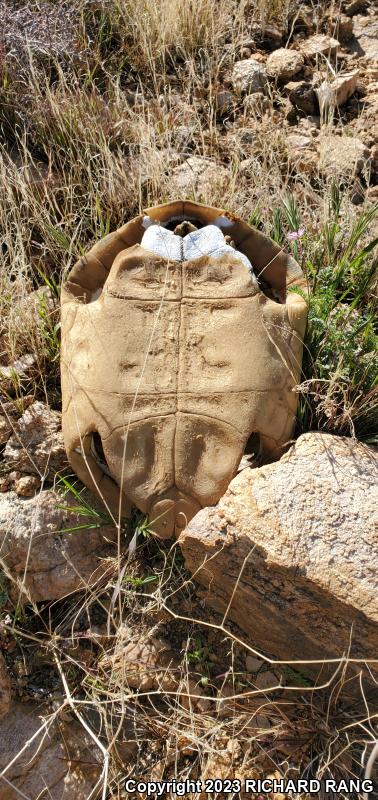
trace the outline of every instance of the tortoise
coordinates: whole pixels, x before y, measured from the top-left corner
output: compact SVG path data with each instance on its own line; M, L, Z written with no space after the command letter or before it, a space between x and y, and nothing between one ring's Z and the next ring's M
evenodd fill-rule
M307 312L305 277L296 261L262 233L227 211L188 201L177 201L150 208L98 242L72 269L62 287L62 358L63 434L69 462L81 480L98 495L116 519L129 515L133 506L148 515L152 530L163 539L179 533L200 509L218 502L234 476L251 436L258 437L263 460L278 460L292 434L298 398L293 389L299 380Z

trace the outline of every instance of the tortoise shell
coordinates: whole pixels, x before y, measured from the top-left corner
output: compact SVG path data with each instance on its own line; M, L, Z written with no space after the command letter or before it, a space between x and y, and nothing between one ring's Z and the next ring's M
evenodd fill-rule
M305 287L304 276L297 263L264 235L223 210L189 202L175 202L149 209L95 245L72 269L62 289L62 358L63 432L68 459L81 480L100 496L114 517L128 514L132 504L149 516L152 529L163 538L179 532L200 508L217 503L235 474L251 434L259 434L262 456L268 461L279 457L292 434L298 398L292 389L299 380L307 305L301 294L287 291L289 287ZM184 220L194 220L197 226L219 225L235 242L236 252L227 247L220 257L206 253L187 260L175 260L148 249L140 243L151 220L163 227ZM261 285L242 261L237 250L249 259Z

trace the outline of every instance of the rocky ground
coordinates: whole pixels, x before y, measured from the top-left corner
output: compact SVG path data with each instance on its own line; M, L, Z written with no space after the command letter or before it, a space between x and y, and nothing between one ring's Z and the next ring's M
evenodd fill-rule
M218 1L142 3L71 0L60 2L0 2L1 245L0 308L0 800L19 797L86 800L90 796L124 797L124 775L150 779L226 777L298 776L311 766L312 776L361 776L376 733L377 578L374 558L378 427L377 400L377 277L375 248L378 232L378 11L374 0L342 0L341 4ZM295 444L278 464L244 466L217 507L200 512L177 543L159 544L139 514L119 531L69 471L61 435L59 368L59 288L63 274L89 245L144 207L179 196L220 205L247 219L293 253L308 277L310 306Z

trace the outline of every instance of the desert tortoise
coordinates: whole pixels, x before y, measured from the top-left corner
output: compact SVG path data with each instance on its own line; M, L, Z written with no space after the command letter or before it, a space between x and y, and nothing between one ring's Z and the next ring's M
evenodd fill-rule
M63 433L69 461L83 483L99 494L113 515L128 515L132 504L149 516L153 530L163 538L179 532L200 508L219 501L236 471L251 434L259 434L262 453L267 461L278 458L292 433L298 396L292 391L300 376L303 337L307 313L304 276L297 262L261 233L224 210L181 200L152 208L102 239L73 267L62 289L62 357ZM264 282L275 293L276 301L260 289ZM286 291L301 286L300 293Z

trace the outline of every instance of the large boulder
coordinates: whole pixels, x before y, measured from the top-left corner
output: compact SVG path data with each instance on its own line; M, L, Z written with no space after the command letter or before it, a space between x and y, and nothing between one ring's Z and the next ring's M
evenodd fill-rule
M70 593L99 580L109 567L104 559L113 551L110 543L116 538L116 529L109 525L84 529L83 524L96 525L102 519L73 513L68 509L79 504L75 498L63 498L58 492L44 490L32 498L19 497L15 492L7 492L0 495L0 564L11 579L10 589L15 598L21 597L23 601L46 601L59 599Z
M301 436L280 461L257 469L245 469L231 483L228 490L217 506L201 510L181 535L179 540L187 567L203 587L203 596L212 607L223 612L230 602L229 615L247 635L250 644L281 659L309 659L338 658L350 652L350 656L359 659L376 659L378 647L378 540L376 527L378 520L378 450L352 440L321 433L309 433Z

